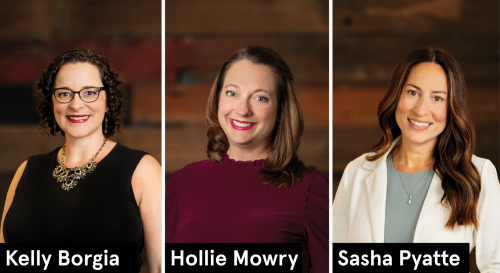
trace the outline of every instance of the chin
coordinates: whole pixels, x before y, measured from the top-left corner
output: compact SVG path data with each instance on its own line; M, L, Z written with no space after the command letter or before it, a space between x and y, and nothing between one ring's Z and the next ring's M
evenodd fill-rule
M430 141L437 140L437 138L430 138L426 136L412 135L408 136L405 138L411 142L418 144L422 144L426 143Z
M68 136L70 136L74 138L80 138L88 136L94 133L90 131L90 130L82 128L78 130L69 130L65 131L65 135Z
M233 139L229 142L237 145L245 145L249 143L251 141L247 140L237 139Z

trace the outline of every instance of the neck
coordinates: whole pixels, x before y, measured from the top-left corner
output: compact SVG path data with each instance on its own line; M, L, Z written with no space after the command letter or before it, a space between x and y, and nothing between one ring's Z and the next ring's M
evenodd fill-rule
M398 166L402 167L406 172L415 172L424 170L429 168L434 165L433 155L433 151L435 146L435 142L431 143L415 144L407 140L403 136L401 143L401 145L395 148L393 154L393 161L396 161Z
M69 168L78 167L82 165L92 158L97 152L101 148L104 138L104 134L99 134L81 138L75 138L68 136L66 137L65 158L65 166Z
M239 161L250 161L262 159L266 159L270 155L271 151L271 146L269 145L262 147L254 148L256 147L245 147L245 145L230 145L230 146L227 152L228 156L232 159Z

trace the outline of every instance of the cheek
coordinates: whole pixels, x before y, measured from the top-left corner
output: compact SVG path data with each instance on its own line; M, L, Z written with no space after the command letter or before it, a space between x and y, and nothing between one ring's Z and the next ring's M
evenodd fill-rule
M447 115L447 111L446 107L441 107L443 108L438 108L433 111L433 114L434 118L437 122L444 123L444 127L446 125Z
M56 113L56 115L63 111L64 109L64 105L60 104L61 103L55 104L53 101L53 106L52 108L55 115Z
M409 110L408 103L403 100L405 99L400 98L395 113L396 120L399 124L400 120L401 120L405 119L405 115L408 111Z
M230 105L225 99L221 98L219 101L218 111L218 115L219 119L223 118L228 114L230 113Z
M276 107L271 106L269 105L270 106L261 107L257 113L258 117L259 120L266 121L267 124L268 122L269 127L273 127L277 120L277 111Z

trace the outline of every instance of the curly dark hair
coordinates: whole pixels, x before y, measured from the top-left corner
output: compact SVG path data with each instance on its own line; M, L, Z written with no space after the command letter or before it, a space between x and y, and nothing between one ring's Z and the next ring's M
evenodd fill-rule
M39 124L41 125L43 130L49 129L51 135L55 136L57 131L61 131L62 136L66 135L57 124L54 116L52 98L54 84L56 76L59 71L60 67L66 64L85 63L93 64L98 68L100 75L106 94L106 104L109 110L105 115L107 118L107 133L104 133L104 123L103 126L103 133L106 138L112 136L119 131L121 120L121 116L124 110L122 106L122 100L123 96L121 90L122 81L119 80L119 74L111 70L108 59L103 55L91 50L78 48L64 52L58 56L51 62L46 70L41 75L36 85L35 95L37 102L36 107L41 117Z

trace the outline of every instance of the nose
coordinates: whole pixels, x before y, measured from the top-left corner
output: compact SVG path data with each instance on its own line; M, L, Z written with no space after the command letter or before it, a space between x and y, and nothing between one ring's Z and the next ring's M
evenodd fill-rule
M80 93L75 93L73 98L71 102L69 103L71 108L78 109L82 107L83 107L84 103L80 96Z
M419 98L415 106L414 110L417 115L422 117L423 116L427 115L428 111L428 105L425 99L423 98Z
M235 109L236 114L237 114L240 116L250 116L252 113L251 106L249 100L241 100L237 108Z

